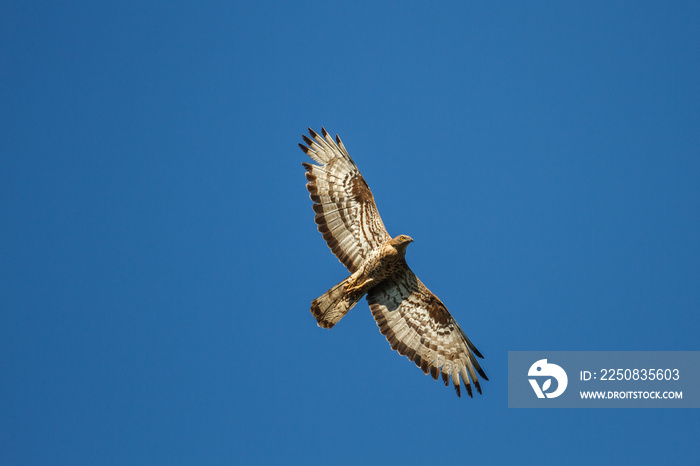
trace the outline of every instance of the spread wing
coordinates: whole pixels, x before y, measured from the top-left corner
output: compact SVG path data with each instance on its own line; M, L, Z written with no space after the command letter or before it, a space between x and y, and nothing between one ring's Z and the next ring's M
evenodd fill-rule
M425 374L429 373L436 381L440 372L443 382L448 386L450 375L458 396L461 396L460 375L471 398L472 394L470 380L481 394L477 372L484 380L488 379L475 357L484 358L470 341L444 305L415 275L406 265L396 274L381 284L371 289L367 297L371 311L383 335L385 335L392 348L413 361Z
M335 141L322 127L322 137L309 128L311 139L304 135L303 138L308 147L299 143L300 148L320 165L303 162L308 182L306 186L314 203L313 208L316 213L315 221L327 244L338 259L353 273L359 268L369 253L390 238L377 210L372 193L338 136Z

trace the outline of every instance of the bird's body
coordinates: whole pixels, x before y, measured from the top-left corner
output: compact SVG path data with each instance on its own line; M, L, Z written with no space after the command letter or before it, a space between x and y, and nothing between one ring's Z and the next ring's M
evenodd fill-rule
M406 266L405 257L406 249L409 243L413 241L410 237L404 235L400 235L385 242L378 248L370 252L360 268L351 276L351 280L348 291L361 291L365 293L370 289L396 273L401 268Z
M309 129L312 139L303 136L307 146L300 144L301 149L320 165L304 163L310 196L314 202L315 220L321 233L332 251L352 274L312 302L311 311L320 327L331 328L365 295L382 334L386 336L393 349L406 356L425 372L437 379L439 373L447 386L450 377L459 396L461 392L460 376L471 396L470 378L480 394L481 390L476 373L488 381L475 356L483 357L469 340L441 301L412 273L405 260L406 247L414 240L405 234L391 238L379 216L371 191L339 138L334 141L323 128L321 136Z
M311 311L320 327L331 328L367 293L373 288L395 274L404 267L407 267L405 260L406 248L411 239L403 234L393 239L389 239L377 248L371 251L360 267L345 280L334 287L325 294L312 302Z

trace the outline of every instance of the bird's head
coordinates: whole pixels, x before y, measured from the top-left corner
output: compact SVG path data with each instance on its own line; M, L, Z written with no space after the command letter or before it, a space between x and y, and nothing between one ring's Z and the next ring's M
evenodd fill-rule
M414 241L410 236L406 235L398 235L389 242L401 253L405 253L407 247L410 243Z

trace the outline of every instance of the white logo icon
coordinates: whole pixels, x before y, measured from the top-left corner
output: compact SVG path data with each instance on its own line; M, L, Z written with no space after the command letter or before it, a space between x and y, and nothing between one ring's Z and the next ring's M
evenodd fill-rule
M547 359L541 359L533 364L528 371L528 376L533 377L547 377L541 388L536 379L530 378L529 381L538 398L555 398L561 395L566 389L568 382L568 378L566 373L559 365L547 363ZM550 389L552 378L556 379L557 383L556 391L551 392L546 391Z

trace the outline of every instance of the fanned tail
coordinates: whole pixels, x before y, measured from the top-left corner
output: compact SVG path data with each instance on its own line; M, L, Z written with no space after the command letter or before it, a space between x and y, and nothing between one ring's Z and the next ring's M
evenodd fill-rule
M319 326L325 328L331 328L346 315L349 310L357 304L365 293L347 293L346 290L348 283L352 277L348 278L337 284L321 296L313 301L311 305L311 312L316 319Z

